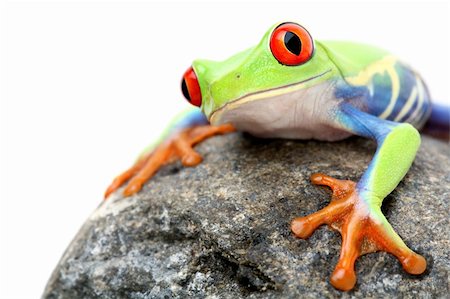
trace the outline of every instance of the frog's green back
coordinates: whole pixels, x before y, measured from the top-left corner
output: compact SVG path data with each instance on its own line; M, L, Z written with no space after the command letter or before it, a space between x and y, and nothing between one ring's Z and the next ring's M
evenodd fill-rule
M315 41L324 48L330 58L339 69L342 75L345 77L353 76L371 64L382 59L390 54L384 50L370 45L341 41Z

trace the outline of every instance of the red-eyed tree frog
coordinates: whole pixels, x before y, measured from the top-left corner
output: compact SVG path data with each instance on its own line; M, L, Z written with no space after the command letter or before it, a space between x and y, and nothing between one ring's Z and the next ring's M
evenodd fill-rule
M144 183L148 180L166 163L179 158L184 166L196 166L203 158L192 148L198 143L212 136L239 130L264 138L309 139L336 141L355 135L373 139L377 142L377 149L373 159L358 182L336 179L324 174L313 174L311 178L313 184L330 186L333 192L333 199L327 207L315 213L292 220L290 228L295 236L306 239L322 224L328 224L340 230L342 237L342 246L339 260L331 277L331 283L335 288L346 291L352 289L357 281L354 266L357 257L367 253L382 250L395 255L408 273L421 275L426 269L425 258L408 248L386 219L381 210L382 200L394 190L410 168L420 144L419 129L430 119L441 125L439 133L448 134L448 108L431 105L429 92L422 78L407 65L385 51L371 46L355 43L331 41L315 41L304 27L291 21L273 25L262 38L258 45L237 54L224 61L195 60L182 78L182 91L187 100L195 107L177 119L151 150L145 152L132 167L117 177L106 191L105 198L126 183L123 194L129 196L139 191Z

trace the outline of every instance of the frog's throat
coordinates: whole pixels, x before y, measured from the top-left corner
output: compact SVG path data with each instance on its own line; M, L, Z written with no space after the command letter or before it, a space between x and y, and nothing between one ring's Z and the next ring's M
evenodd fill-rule
M322 73L299 82L294 83L286 85L279 87L272 88L267 90L250 93L241 97L231 101L216 110L210 115L209 119L210 123L214 125L220 123L221 116L227 111L235 109L243 104L272 97L290 93L296 91L305 87L306 83L308 83L323 76L332 71L332 69L328 69Z

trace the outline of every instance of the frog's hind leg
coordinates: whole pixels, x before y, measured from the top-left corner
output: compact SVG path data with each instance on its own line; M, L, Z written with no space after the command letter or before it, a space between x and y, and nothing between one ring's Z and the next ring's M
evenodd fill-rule
M198 109L187 113L177 121L175 121L172 127L161 138L161 139L153 149L149 150L141 156L133 166L115 178L105 193L105 199L128 181L123 193L125 196L129 196L139 191L144 183L152 177L162 166L175 160L180 159L184 166L194 166L198 164L202 161L202 157L192 148L197 144L206 139L215 135L228 133L234 131L233 127L227 124L219 126L215 126L209 125L206 119Z

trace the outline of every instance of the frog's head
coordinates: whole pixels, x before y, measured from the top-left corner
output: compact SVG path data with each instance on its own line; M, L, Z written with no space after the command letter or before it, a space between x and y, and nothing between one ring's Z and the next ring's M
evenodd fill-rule
M314 41L308 31L296 23L287 22L273 25L264 36L258 45L237 54L224 61L220 62L205 60L195 60L192 66L185 72L182 82L182 90L184 95L190 103L201 108L212 124L226 123L226 115L240 107L240 111L254 109L254 103L282 95L289 95L296 91L310 87L326 80L331 76L333 65L324 49L319 45L315 45ZM243 109L249 102L253 104L250 109Z

